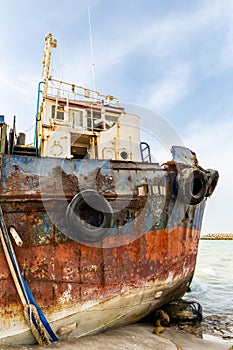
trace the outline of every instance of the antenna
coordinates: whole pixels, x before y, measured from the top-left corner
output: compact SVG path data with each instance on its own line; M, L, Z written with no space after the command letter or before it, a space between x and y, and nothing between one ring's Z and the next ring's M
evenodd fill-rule
M88 9L89 25L89 29L90 41L91 57L92 76L93 86L93 88L95 96L96 98L96 89L95 72L94 62L93 47L92 35L91 18L90 11L90 7L88 4Z
M60 48L59 46L60 50L60 53L59 51L60 57L59 56L60 59L60 67L61 81L63 81L63 71L62 56L62 49L60 44Z

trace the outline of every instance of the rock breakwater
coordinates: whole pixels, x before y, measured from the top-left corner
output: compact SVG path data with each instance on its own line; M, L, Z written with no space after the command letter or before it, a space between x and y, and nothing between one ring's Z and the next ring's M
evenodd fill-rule
M201 239L206 240L233 240L233 234L223 233L209 233L211 234L207 234L201 237Z

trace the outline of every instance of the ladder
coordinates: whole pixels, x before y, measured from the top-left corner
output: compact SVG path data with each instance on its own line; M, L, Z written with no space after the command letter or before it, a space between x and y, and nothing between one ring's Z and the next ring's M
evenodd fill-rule
M140 142L140 147L142 162L147 162L151 163L151 157L150 146L145 142Z

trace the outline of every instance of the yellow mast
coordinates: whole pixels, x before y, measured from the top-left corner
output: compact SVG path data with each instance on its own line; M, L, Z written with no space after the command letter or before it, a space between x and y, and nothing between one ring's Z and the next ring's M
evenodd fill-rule
M51 47L55 47L57 46L57 42L56 40L52 38L52 34L48 34L45 38L45 46L43 54L43 59L42 63L43 69L43 81L39 82L38 89L37 107L36 120L35 141L35 143L37 155L41 155L41 147L43 147L42 143L41 142L43 139L43 130L41 118L42 113L43 109L43 105L47 94L48 88L49 72L50 68L51 54ZM42 92L42 101L40 104L40 95ZM41 90L41 85L44 84L44 88L45 89Z
M45 83L45 87L43 91L44 92L43 95L45 96L47 92L48 86L49 72L50 68L51 54L51 47L56 48L57 44L57 40L52 38L52 34L50 32L45 38L45 46L44 50L43 55L44 58L42 62L43 70L43 80Z

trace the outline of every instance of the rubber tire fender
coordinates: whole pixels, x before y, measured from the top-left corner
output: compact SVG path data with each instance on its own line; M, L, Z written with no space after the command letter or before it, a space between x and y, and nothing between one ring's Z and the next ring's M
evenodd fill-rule
M206 170L208 182L207 183L207 190L206 197L207 197L211 196L214 191L217 184L219 178L219 174L218 171L212 169L208 169Z
M189 167L191 168L185 168L178 172L176 179L176 190L177 196L179 200L186 204L195 205L199 204L203 200L206 195L207 191L207 177L205 173L199 169Z
M66 211L67 235L70 238L75 241L83 243L92 243L97 242L104 239L109 233L112 229L113 225L113 210L110 204L101 194L96 191L91 189L87 189L75 195L69 204ZM100 224L96 226L91 223L89 223L81 218L80 215L81 210L86 210L90 209L92 213L96 214L96 216L101 215L102 219Z

